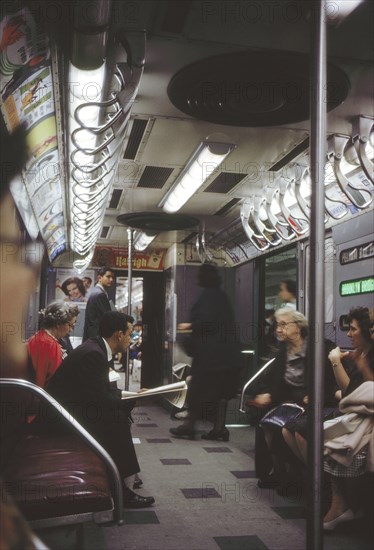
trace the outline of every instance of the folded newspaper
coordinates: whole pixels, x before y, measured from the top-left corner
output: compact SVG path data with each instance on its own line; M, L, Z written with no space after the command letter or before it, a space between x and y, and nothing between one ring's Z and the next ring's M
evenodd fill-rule
M122 399L129 399L153 396L156 395L161 395L165 394L164 397L177 408L182 408L185 402L187 390L187 385L185 381L169 384L150 389L142 390L137 391L139 392L128 391L122 390Z

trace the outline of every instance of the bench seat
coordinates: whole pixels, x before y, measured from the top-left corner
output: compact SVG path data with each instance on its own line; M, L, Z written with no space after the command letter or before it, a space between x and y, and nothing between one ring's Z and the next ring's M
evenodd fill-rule
M1 478L1 489L4 490L3 496L10 495L32 526L41 528L62 525L82 524L89 521L101 524L115 521L119 525L123 524L123 501L122 484L117 467L108 453L76 420L43 389L27 381L18 379L0 379L1 397L1 423L2 443L0 451ZM30 417L35 417L35 406L40 401L62 421L63 430L59 429L46 431L37 421L29 423Z
M7 490L13 497L27 519L34 520L114 509L106 469L102 462L94 452L75 435L63 435L53 438L31 434L21 439L13 451L11 460L3 473Z

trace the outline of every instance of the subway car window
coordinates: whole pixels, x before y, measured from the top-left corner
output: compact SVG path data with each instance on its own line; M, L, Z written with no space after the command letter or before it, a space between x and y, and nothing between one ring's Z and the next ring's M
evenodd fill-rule
M264 260L264 273L263 277L264 297L264 305L262 309L263 324L261 353L266 357L273 357L278 348L278 343L275 331L275 311L283 307L290 307L298 308L297 289L297 247L295 245L290 248L277 254L272 255Z

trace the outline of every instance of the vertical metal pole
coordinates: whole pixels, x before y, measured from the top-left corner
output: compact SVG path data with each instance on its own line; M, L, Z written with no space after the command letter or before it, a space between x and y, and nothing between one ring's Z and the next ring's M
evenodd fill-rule
M128 315L132 315L132 264L133 242L133 230L130 228L127 229L128 241ZM129 379L130 375L129 358L129 350L127 350L126 365L125 386L125 390L129 391Z
M307 499L307 540L306 549L311 550L322 550L323 546L321 489L323 432L322 428L324 349L324 241L325 237L324 218L324 174L326 159L326 114L327 90L326 67L326 45L325 0L320 0L311 4L316 10L312 18L310 111L311 121L311 159L310 163L312 186L310 238L309 301L309 338L308 391L310 400L308 419L308 465L309 469Z

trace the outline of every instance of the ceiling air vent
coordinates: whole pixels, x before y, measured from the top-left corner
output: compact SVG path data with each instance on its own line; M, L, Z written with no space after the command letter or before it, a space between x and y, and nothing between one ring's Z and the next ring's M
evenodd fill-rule
M161 189L170 176L173 171L173 168L164 167L146 166L144 170L137 186L138 187L156 189Z
M235 206L241 199L237 198L234 198L228 202L222 207L213 214L216 216L222 216L225 214Z
M233 189L243 178L247 176L247 174L236 173L232 172L221 172L203 192L222 193L227 193Z
M292 161L295 160L298 156L309 148L309 137L305 139L290 151L283 157L268 169L268 171L277 172Z
M190 232L181 242L181 244L186 244L188 243L198 235L198 232Z
M102 239L106 238L109 232L110 228L110 226L103 226L101 233L99 238L103 238Z
M129 138L123 157L125 159L130 159L134 160L136 156L139 146L141 142L148 123L148 119L144 120L145 119L134 119L132 128L130 133Z
M122 189L113 189L112 196L109 203L108 208L111 209L115 209L117 208L122 195Z

